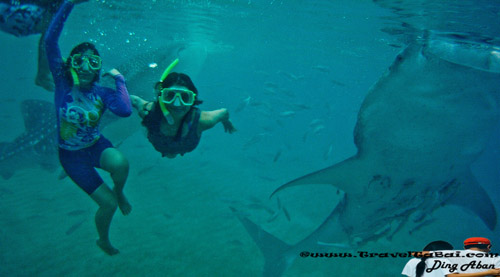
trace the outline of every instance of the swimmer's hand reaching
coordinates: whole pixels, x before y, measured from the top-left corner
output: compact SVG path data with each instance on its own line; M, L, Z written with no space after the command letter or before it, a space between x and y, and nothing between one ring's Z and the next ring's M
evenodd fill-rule
M116 69L114 68L106 72L102 75L103 77L110 76L108 77L113 77L113 78L120 74L120 72Z
M224 127L225 132L227 132L231 134L237 131L237 130L229 119L228 119L224 121L222 121L222 123Z
M137 109L138 112L141 117L142 118L144 118L147 114L148 116L151 107L146 107L146 105L148 102L139 97L135 95L130 95L130 98L132 106Z

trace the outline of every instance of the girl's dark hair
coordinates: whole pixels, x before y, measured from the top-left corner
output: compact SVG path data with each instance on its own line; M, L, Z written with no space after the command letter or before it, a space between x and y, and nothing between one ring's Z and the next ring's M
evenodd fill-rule
M172 72L161 82L156 83L155 88L156 93L156 97L152 109L147 116L145 116L141 124L146 127L150 131L155 131L159 130L160 123L163 117L163 114L158 103L157 98L162 88L168 88L174 86L183 86L194 92L196 96L193 106L198 105L202 103L202 101L198 99L199 94L197 90L189 76L185 74L181 73Z
M71 65L71 58L69 58L72 56L76 54L82 54L88 50L92 51L93 55L100 56L100 55L97 49L94 44L87 42L83 42L74 47L70 53L70 57L67 59L64 65L65 70L66 74L66 78L71 84L73 81L70 71ZM93 81L94 82L95 82L99 81L100 77L100 73L101 69L99 69Z
M73 54L83 53L88 50L90 50L92 51L94 55L100 56L100 55L94 44L87 42L83 42L74 47L70 53L70 56L75 55Z
M424 251L429 251L448 250L453 250L453 246L449 243L445 241L433 241L425 246L423 250ZM416 275L417 277L421 277L423 274L426 267L426 263L424 262L430 257L428 256L424 257L422 257L420 262L417 264L416 271Z

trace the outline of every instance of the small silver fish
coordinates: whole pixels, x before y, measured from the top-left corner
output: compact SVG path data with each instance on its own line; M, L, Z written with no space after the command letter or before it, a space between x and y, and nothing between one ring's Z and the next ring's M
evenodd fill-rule
M86 220L87 219L84 219L72 225L65 233L66 235L70 235L76 231Z
M319 125L315 127L313 131L314 134L318 134L326 128L324 125Z
M74 210L67 213L68 216L76 216L81 215L87 213L87 211L83 210Z
M279 115L283 117L288 117L292 116L296 114L295 111L283 111L285 112L281 112Z
M331 71L329 67L328 66L320 65L315 65L317 66L313 66L312 68L319 71L326 73L329 73Z
M278 211L274 211L276 212L270 216L267 220L267 223L269 223L273 221L277 218L279 214L279 210L276 210Z
M281 151L282 153L281 149L279 150L278 150L274 157L273 162L273 163L277 162L277 161L281 155Z
M289 213L285 207L283 205L282 209L284 214L288 221L291 221L291 218Z

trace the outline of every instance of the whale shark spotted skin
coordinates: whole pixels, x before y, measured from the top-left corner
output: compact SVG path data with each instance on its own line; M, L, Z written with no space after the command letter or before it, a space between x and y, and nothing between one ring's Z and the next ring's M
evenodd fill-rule
M21 111L23 118L25 127L25 131L11 142L9 143L4 142L0 144L0 175L5 179L9 179L19 168L27 168L39 165L46 169L52 171L58 168L59 164L57 157L57 134L56 117L53 103L41 100L26 100L21 103Z
M355 247L382 237L389 237L400 230L401 226L411 218L416 222L423 222L427 215L443 205L449 204L458 205L476 214L490 230L496 227L497 214L491 199L472 174L470 167L484 149L499 119L500 91L500 54L497 47L471 42L430 36L410 45L398 55L389 69L370 90L360 108L354 132L354 141L358 151L355 155L337 164L290 181L276 189L272 195L293 186L316 184L330 184L344 191L343 199L317 229L294 245L289 245L264 230L240 213L235 213L262 252L265 259L264 276L281 276L302 250L315 251L325 250L325 245Z

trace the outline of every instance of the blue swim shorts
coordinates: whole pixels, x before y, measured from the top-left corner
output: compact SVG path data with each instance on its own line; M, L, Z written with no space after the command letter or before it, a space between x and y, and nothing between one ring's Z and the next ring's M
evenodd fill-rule
M113 146L110 141L105 138L102 135L95 144L86 148L72 151L59 148L59 156L60 162L67 175L82 189L89 195L93 193L103 182L102 178L99 175L95 168L100 168L100 158L103 151L108 148L112 148Z

